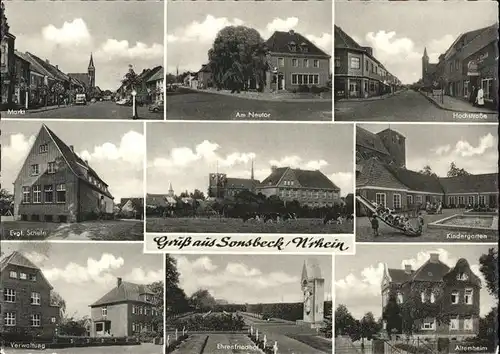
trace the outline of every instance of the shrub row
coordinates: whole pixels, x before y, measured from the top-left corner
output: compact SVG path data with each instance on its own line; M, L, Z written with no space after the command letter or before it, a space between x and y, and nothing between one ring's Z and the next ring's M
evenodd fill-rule
M314 86L300 85L297 89L293 89L292 92L295 93L308 93L319 94L323 92L329 92L330 90L330 88L326 87L320 87L313 85Z
M181 318L169 325L175 325L175 328L184 328L189 331L240 331L244 329L245 323L241 315L225 314L216 313L204 316L202 315L196 315L185 318Z
M263 317L263 319L272 318L277 318L290 321L295 321L299 320L303 318L303 303L299 302L300 303L283 303L261 304L256 304L248 305L246 312L257 314L261 314ZM329 313L332 309L332 301L324 301L324 313Z
M168 346L166 346L166 354L173 352L180 344L186 340L189 336L190 335L186 334L184 335L180 335L176 341L175 339L168 343Z

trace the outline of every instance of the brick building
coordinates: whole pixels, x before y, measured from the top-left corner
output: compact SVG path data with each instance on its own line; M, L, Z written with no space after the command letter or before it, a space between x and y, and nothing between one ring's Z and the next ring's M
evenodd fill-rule
M388 301L391 292L396 295L397 302L401 305L408 301L409 297L417 295L421 304L428 303L439 304L443 315L449 319L449 323L443 323L433 318L427 318L419 319L417 324L419 329L415 335L422 337L448 336L455 338L469 338L475 336L479 330L479 319L481 282L478 276L472 271L466 259L459 259L455 265L451 268L439 259L439 254L431 254L429 260L417 269L412 269L411 265L405 265L405 269L392 269L385 266L381 289L383 311Z
M104 336L110 336L119 337L130 336L139 333L143 330L150 331L155 331L158 329L153 326L152 321L157 312L155 305L157 301L153 292L148 286L125 282L121 278L117 278L117 283L115 287L94 303L90 305L92 325L91 332L91 336L95 337Z
M498 208L498 173L449 177L442 177L427 175L414 171L405 168L406 162L406 138L395 130L387 129L375 134L358 126L356 132L356 193L368 199L396 210L407 210L419 205L424 205L428 202L435 203L441 201L446 208L463 208L469 205L481 205ZM357 211L362 215L365 209L358 204Z
M344 98L366 98L393 92L401 86L400 80L390 73L379 60L375 58L372 48L359 45L358 43L338 26L334 26L334 59L335 97L339 99Z
M108 186L89 165L87 161L82 160L75 152L73 146L66 145L56 134L43 124L28 155L24 161L14 184L14 218L28 221L63 222L77 222L94 218L98 215L112 214L114 210L113 197L108 190Z
M285 90L290 91L299 89L300 86L317 87L327 87L330 79L330 60L331 56L323 51L302 35L292 30L287 32L277 31L266 41L266 46L268 50L268 63L272 69L266 73L266 89L273 91Z
M8 108L15 108L13 105L14 101L15 79L15 57L14 53L15 47L15 36L9 32L10 28L7 22L7 19L5 13L5 5L2 1L1 5L0 24L0 85L1 93L0 110Z
M52 287L43 274L41 270L28 259L19 252L15 251L0 261L0 284L2 295L0 302L0 333L16 333L21 335L26 334L27 336L36 335L46 337L52 337L55 333L56 327L60 320L60 310L58 306L52 304L51 295Z

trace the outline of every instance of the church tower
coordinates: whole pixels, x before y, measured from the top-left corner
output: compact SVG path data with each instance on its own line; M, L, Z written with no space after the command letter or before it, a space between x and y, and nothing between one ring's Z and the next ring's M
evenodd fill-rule
M252 158L251 163L251 179L253 182L254 178L254 161Z
M169 186L168 195L169 197L173 197L175 196L173 188L171 182Z
M426 48L424 48L424 53L422 59L422 81L425 82L427 78L426 78L428 70L429 60L429 59Z
M89 83L89 87L91 88L95 88L95 67L94 65L92 53L91 54L90 59L88 67Z

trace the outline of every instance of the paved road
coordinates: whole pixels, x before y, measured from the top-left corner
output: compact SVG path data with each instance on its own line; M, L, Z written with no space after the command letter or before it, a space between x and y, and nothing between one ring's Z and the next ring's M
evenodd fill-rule
M202 92L184 93L167 96L167 120L238 120L299 121L332 121L332 102L290 102L266 101L240 98L224 95ZM237 117L237 113L249 113L247 112L264 113L269 113L269 117L259 118L245 118Z
M341 101L334 104L335 110L334 117L335 121L372 121L433 122L469 122L478 123L479 119L458 119L453 117L453 112L444 110L437 107L419 93L412 90L408 90L384 99L368 101L350 101L352 102ZM488 118L479 120L482 122L498 122L498 115L492 114L488 114Z
M120 106L113 102L98 102L82 106L67 106L45 111L35 112L26 112L26 114L20 115L2 115L3 118L62 118L66 119L71 118L100 119L132 119L132 107L128 106ZM140 119L157 120L163 120L164 116L162 112L158 113L149 112L147 106L138 107L138 112Z

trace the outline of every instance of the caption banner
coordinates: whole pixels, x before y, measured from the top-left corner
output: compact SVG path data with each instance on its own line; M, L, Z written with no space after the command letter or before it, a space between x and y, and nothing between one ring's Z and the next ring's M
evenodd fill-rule
M171 234L167 235L157 234L146 234L145 239L145 253L228 253L235 254L242 253L246 254L253 253L259 254L266 253L301 254L305 253L312 254L330 254L355 255L354 235L290 235L284 236L263 234L259 235L252 234L224 235L217 234L213 235L202 234L202 235Z

